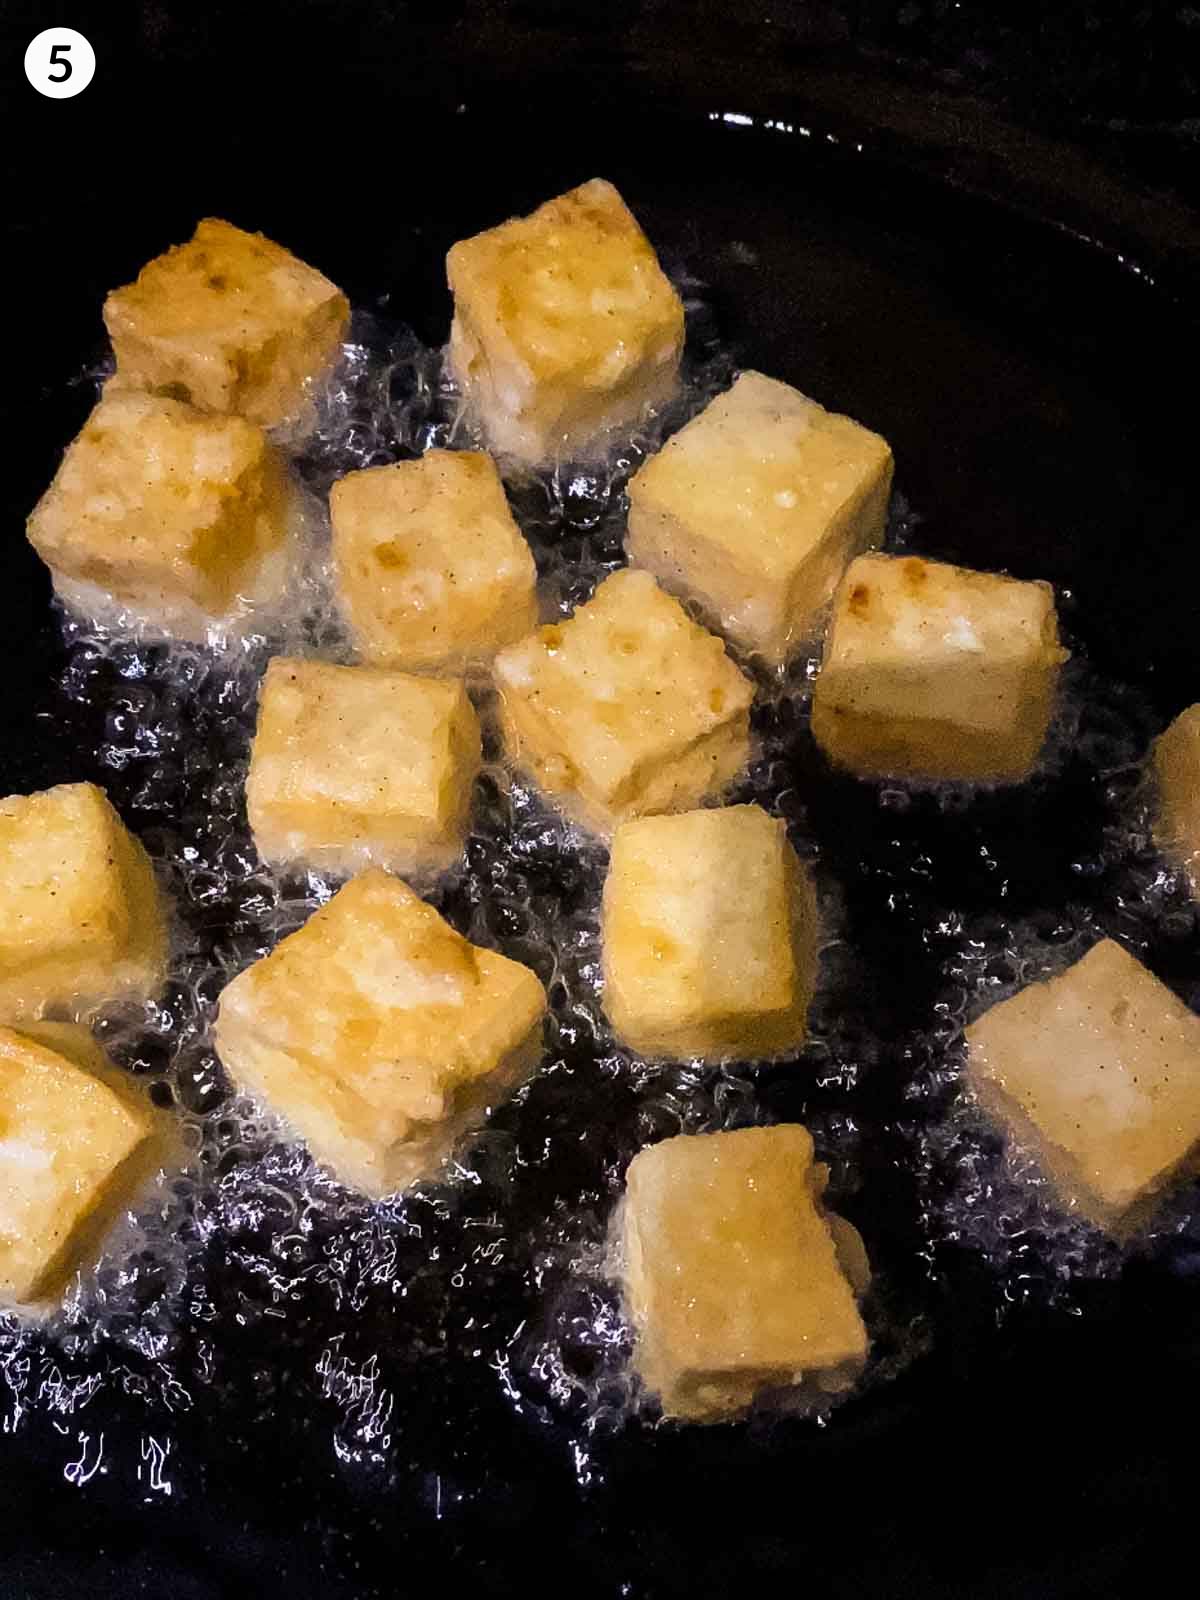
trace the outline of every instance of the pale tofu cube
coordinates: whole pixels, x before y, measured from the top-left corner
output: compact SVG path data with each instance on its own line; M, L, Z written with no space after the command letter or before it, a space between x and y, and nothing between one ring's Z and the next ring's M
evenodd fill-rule
M545 994L535 974L514 961L468 943L400 880L374 868L352 880L301 928L229 984L221 995L215 1043L231 1077L284 1117L340 1180L378 1197L433 1173L457 1137L534 1069L540 1057Z
M166 392L209 412L239 414L267 429L295 419L307 410L313 388L336 361L349 319L349 302L332 282L271 240L216 219L204 219L188 243L171 248L145 265L134 282L108 294L103 315L117 361L116 386Z
M103 616L124 611L172 635L196 639L277 599L285 578L287 528L295 501L284 461L259 428L239 417L210 417L176 400L131 393L105 396L66 453L54 480L28 519L28 538L50 569L58 596L72 609Z
M361 657L369 663L415 671L460 672L489 663L498 650L529 633L539 621L534 559L511 514L496 466L485 453L434 449L419 459L353 472L335 484L330 498L338 600Z
M833 762L863 776L1005 782L1026 778L1042 749L1054 705L1059 669L1069 653L1060 647L1053 591L1047 582L1018 580L918 558L867 555L852 562L837 593L823 661L813 695L812 728L818 743Z
M744 373L647 461L631 481L626 549L631 562L652 572L667 589L694 599L732 641L777 667L818 634L823 614L850 559L883 541L893 472L892 452L882 438L847 417L831 413L790 386L752 371Z
M623 1214L623 1249L626 1297L637 1335L634 1364L647 1388L660 1397L664 1414L694 1421L718 1421L744 1411L762 1391L804 1386L814 1393L832 1392L852 1385L868 1356L867 1334L827 1216L820 1205L824 1171L813 1163L812 1139L801 1125L783 1125L669 1139L639 1153L629 1167ZM865 1263L860 1240L855 1256Z
M741 772L750 750L749 717L753 687L726 654L722 641L699 626L646 573L623 570L608 577L566 623L547 625L497 656L492 671L500 696L501 725L510 756L574 820L604 836L622 821L638 815L685 810L720 794Z
M798 1050L803 1043L817 962L816 905L811 881L788 842L785 825L754 804L628 821L615 831L603 900L604 1008L619 1040L646 1057L719 1059L779 1057Z
M1155 825L1155 836L1161 848L1181 864L1194 896L1200 897L1200 703L1183 711L1156 741L1153 750L1153 766L1158 792L1158 810Z
M84 1028L44 1024L22 1031L0 1026L0 1299L28 1307L50 1300L95 1252L108 1226L165 1155L164 1119L147 1102L130 1079L114 1066Z
M87 782L0 800L0 984L0 1015L11 1022L46 1015L83 1017L100 1005L125 997L146 998L156 993L164 980L168 945L166 918L150 861L140 843L128 832L102 790Z
M308 659L277 657L270 661L260 691L257 727L246 786L248 817L259 854L269 863L349 873L371 864L422 877L450 867L462 851L481 754L480 724L462 683L363 667L346 667Z
M967 1029L968 1076L983 1105L1016 1140L1035 1154L1067 1203L1111 1231L1121 1234L1142 1221L1174 1177L1190 1170L1200 1138L1200 1019L1146 968L1115 942L1103 940L1061 976L1033 984L992 1008Z
M528 463L595 454L616 430L626 430L675 392L684 332L684 308L639 225L612 184L595 179L542 205L536 211L454 244L447 257L448 282L455 299L449 358L468 411L482 428L491 449Z

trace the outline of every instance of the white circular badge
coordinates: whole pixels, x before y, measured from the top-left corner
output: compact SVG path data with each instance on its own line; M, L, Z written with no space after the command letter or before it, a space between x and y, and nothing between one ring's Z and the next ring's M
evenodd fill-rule
M63 27L48 28L36 35L27 48L24 59L25 73L31 85L42 95L54 99L65 99L77 95L88 86L94 75L96 62L94 51L89 41L78 31Z

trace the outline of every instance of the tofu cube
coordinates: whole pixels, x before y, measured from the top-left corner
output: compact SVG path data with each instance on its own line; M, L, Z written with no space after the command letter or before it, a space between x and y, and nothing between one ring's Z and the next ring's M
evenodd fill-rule
M696 1421L719 1421L746 1410L760 1392L802 1385L829 1393L852 1385L868 1354L867 1334L830 1225L820 1205L824 1169L814 1165L812 1139L799 1124L672 1138L640 1152L629 1166L623 1213L623 1250L626 1298L638 1337L633 1362L647 1388L659 1395L665 1415Z
M369 864L418 875L434 874L450 866L462 851L481 752L479 723L463 684L364 667L344 667L314 660L276 657L269 663L260 692L258 719L246 788L248 816L258 851L266 862L349 874Z
M537 976L518 963L468 943L400 880L374 868L353 879L301 928L230 983L221 995L216 1040L221 1059L234 1079L282 1115L340 1180L377 1197L433 1173L458 1136L532 1070L540 1057L545 995Z
M0 800L0 899L5 911L0 923L0 1015L11 1022L49 1014L81 1018L100 1005L124 997L149 997L158 991L165 977L168 939L165 914L149 858L127 829L101 789L84 782Z
M693 598L731 640L775 668L818 635L823 614L850 559L883 541L892 479L893 456L885 440L847 417L831 413L790 386L755 372L744 373L647 461L631 481L626 551L632 564L648 569L668 590Z
M1200 1019L1148 970L1116 943L1105 939L1062 975L1034 984L993 1007L967 1029L968 1076L983 1105L1014 1138L1034 1152L1067 1203L1116 1234L1140 1223L1173 1178L1190 1167L1200 1136Z
M116 386L166 392L209 412L241 415L267 429L298 418L309 406L311 390L336 361L349 319L349 302L332 282L271 240L212 218L201 220L190 242L171 248L145 265L134 282L108 294L103 315L117 361Z
M639 225L612 184L595 179L542 205L533 213L454 244L447 257L447 274L455 305L448 354L468 411L482 428L491 450L532 464L599 453L614 430L626 430L675 392L684 332L684 308Z
M111 1063L85 1029L42 1024L26 1032L0 1026L0 1300L31 1308L56 1296L74 1272L87 1264L114 1218L165 1153L164 1120L141 1095L133 1081Z
M1053 708L1059 670L1068 653L1060 647L1053 592L1049 583L1013 579L913 557L867 555L852 562L837 593L822 668L813 691L812 726L816 740L833 762L863 776L1004 782L1026 778L1042 749Z
M687 809L721 793L740 772L749 755L749 711L753 688L726 654L721 640L706 632L647 573L622 570L608 577L566 623L548 625L497 655L492 672L500 695L501 724L510 756L577 822L605 836L619 822L638 815Z
M1185 709L1158 739L1153 748L1153 766L1158 792L1158 810L1155 825L1155 835L1161 849L1181 864L1194 896L1200 897L1200 703Z
M331 497L334 560L339 603L363 659L372 664L416 671L460 672L489 663L499 649L529 633L539 621L534 559L511 514L496 466L485 453L434 449L419 459L352 472L334 485Z
M754 804L632 820L616 829L603 899L604 1007L619 1040L648 1058L763 1058L795 1052L803 1043L817 964L816 903L810 879L788 842L785 825Z
M105 396L66 453L56 476L28 520L28 538L51 571L57 593L71 609L105 617L125 612L174 636L196 639L276 600L285 580L287 532L295 500L283 459L259 428L239 417L211 417L179 401L130 392Z

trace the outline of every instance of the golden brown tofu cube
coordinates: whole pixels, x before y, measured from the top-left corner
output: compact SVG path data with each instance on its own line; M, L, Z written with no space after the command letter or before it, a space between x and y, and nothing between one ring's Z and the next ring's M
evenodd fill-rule
M683 306L641 229L612 184L595 179L542 205L529 216L512 220L454 245L447 256L447 273L455 304L449 358L468 410L484 430L490 449L533 464L600 451L614 430L627 429L676 390L684 327Z
M788 842L785 825L754 804L635 820L621 825L614 835L603 903L604 1007L619 1039L646 1057L767 1058L797 1051L805 1038L807 1013L815 984L817 953L815 896L808 876Z
M1034 984L993 1007L967 1029L969 1079L985 1107L1018 1141L1034 1151L1068 1204L1118 1234L1139 1223L1171 1180L1188 1167L1200 1138L1200 1019L1148 970L1116 943L1105 939L1062 975Z
M80 782L0 801L0 969L0 1015L8 1020L31 1019L48 1013L81 1018L98 1006L125 996L152 996L164 981L167 953L166 918L149 858L121 821L101 789Z
M729 658L720 639L706 632L644 572L614 572L566 623L549 625L497 655L492 672L501 698L501 721L510 755L576 821L606 836L618 822L638 815L687 809L721 793L740 772L749 755L749 711L753 687Z
M271 240L216 219L204 219L188 243L171 248L145 265L134 282L108 294L103 316L117 360L116 385L169 393L209 412L239 414L268 429L295 418L305 410L312 388L336 361L349 318L349 302L331 281Z
M732 641L776 667L816 636L823 613L850 559L883 541L892 478L893 458L886 441L847 417L833 414L785 383L747 371L648 460L629 484L630 508L626 549L632 563L650 570L669 590L694 598Z
M301 928L229 984L221 996L216 1042L222 1060L234 1079L280 1113L342 1181L375 1196L390 1192L434 1171L457 1137L538 1064L545 994L535 974L519 964L466 941L401 881L373 868L351 881Z
M353 472L335 484L331 496L334 558L339 601L361 656L369 663L415 671L460 672L489 663L499 649L523 637L537 625L536 569L531 552L512 517L495 463L485 453L432 450L419 459Z
M0 1026L0 1298L29 1308L58 1294L72 1274L86 1264L116 1215L165 1154L164 1122L125 1075L111 1063L85 1029L67 1025L33 1024L27 1033Z
M1026 778L1043 746L1053 708L1059 670L1068 653L1060 647L1053 591L1048 583L1013 579L913 557L869 555L854 560L840 585L813 698L812 725L815 738L833 762L863 776L1004 782Z
M869 1352L867 1335L827 1217L819 1204L824 1172L814 1164L811 1138L801 1125L784 1125L670 1139L640 1152L629 1167L623 1217L626 1296L637 1333L634 1363L648 1389L658 1394L666 1415L697 1421L721 1420L745 1410L760 1392L805 1384L830 1393L853 1383Z
M313 660L277 657L270 662L260 691L258 721L246 786L249 821L259 853L267 862L348 873L372 863L419 876L439 872L453 863L463 848L474 782L480 766L480 725L462 683L363 667L346 667Z
M1194 896L1200 897L1200 703L1184 710L1156 741L1153 750L1153 766L1158 792L1158 810L1155 826L1155 836L1161 848L1181 864Z
M57 593L71 609L103 617L126 612L172 635L197 639L277 600L285 578L287 529L295 501L283 459L259 428L239 417L212 417L174 400L136 393L106 395L67 451L57 475L28 520L28 538L51 571Z

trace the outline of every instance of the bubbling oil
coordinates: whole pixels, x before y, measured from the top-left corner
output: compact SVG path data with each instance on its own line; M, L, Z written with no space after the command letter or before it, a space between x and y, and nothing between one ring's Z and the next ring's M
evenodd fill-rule
M1197 1195L1189 1184L1167 1197L1135 1238L1119 1243L1058 1194L1033 1153L995 1128L964 1081L965 1027L989 1007L1068 969L1102 938L1117 939L1195 1007L1200 996L1194 961L1198 913L1183 875L1158 851L1151 829L1156 799L1144 761L1156 718L1133 690L1108 681L1082 659L1067 672L1062 703L1042 766L1056 782L1070 773L1076 794L1089 791L1090 813L1075 840L1067 837L1060 894L1033 905L1025 893L1010 911L1004 907L1007 884L1000 877L991 904L949 918L950 941L931 1023L907 1048L912 1070L906 1093L914 1112L911 1137L931 1251L968 1250L986 1266L998 1317L1013 1306L1051 1306L1077 1315L1093 1282L1117 1277L1132 1256L1155 1256L1169 1263L1191 1250Z
M561 1445L582 1487L603 1471L605 1441L657 1419L630 1368L632 1341L609 1240L627 1163L645 1143L671 1135L801 1119L832 1169L828 1201L863 1232L876 1274L865 1306L874 1352L859 1390L892 1378L935 1340L947 1252L967 1250L986 1263L1000 1308L1022 1298L1069 1302L1079 1278L1119 1272L1121 1252L1057 1206L1032 1162L991 1130L961 1087L961 1030L974 1011L1079 954L1103 923L1143 954L1195 933L1191 905L1148 841L1146 797L1136 780L1152 718L1138 699L1076 662L1040 772L1021 792L854 782L827 771L808 730L813 654L762 684L754 713L756 757L733 799L758 801L786 821L796 850L815 869L822 919L821 979L801 1057L781 1063L647 1065L616 1045L600 1007L599 902L607 856L503 768L484 693L485 759L464 859L430 898L465 936L531 966L547 986L552 1008L543 1067L460 1146L439 1178L378 1204L342 1188L274 1119L234 1090L211 1047L220 988L328 901L336 880L264 868L250 842L243 797L259 678L272 653L351 656L331 595L324 497L344 472L473 443L439 352L377 319L356 314L341 364L293 461L305 494L305 558L290 616L223 649L171 644L64 616L65 653L54 715L76 738L79 777L101 782L148 847L176 913L170 979L161 998L101 1018L100 1040L179 1120L185 1156L111 1236L96 1272L84 1274L48 1325L0 1313L0 1420L6 1433L48 1424L65 1441L64 1472L82 1482L99 1470L93 1420L108 1402L132 1482L160 1496L190 1468L170 1443L187 1418L203 1437L260 1438L290 1413L327 1432L333 1458L370 1488L436 1490L436 1509L484 1492L465 1417L527 1419ZM735 365L700 294L689 293L686 381L677 403L599 463L525 475L507 485L551 611L569 612L621 563L627 480L647 454L730 381ZM1028 850L1065 791L1084 798L1077 843ZM896 494L887 545L919 545L919 514ZM832 1398L804 1408L823 1421ZM1164 1227L1182 1234L1185 1206Z

